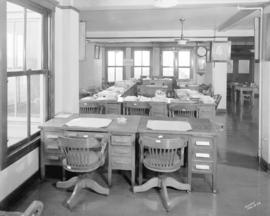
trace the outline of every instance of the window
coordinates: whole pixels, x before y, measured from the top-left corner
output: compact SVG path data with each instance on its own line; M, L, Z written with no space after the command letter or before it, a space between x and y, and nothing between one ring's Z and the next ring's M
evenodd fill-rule
M178 56L178 59L177 64L178 62L177 69L177 76L179 80L186 80L191 78L191 54L190 50L181 50L177 52Z
M149 77L150 75L150 50L134 50L133 52L134 62L133 73L133 77L137 79L141 78L141 76L144 76Z
M107 82L111 83L116 81L120 81L124 79L123 77L124 69L123 60L124 62L124 54L123 50L107 50Z
M166 76L170 77L174 76L174 62L175 56L174 51L162 51L162 76Z
M174 76L178 78L176 79L182 80L186 80L191 79L192 72L191 57L191 50L175 50L177 51L169 50L163 50L162 53L162 76L168 77L172 77Z
M34 148L35 141L39 134L39 130L38 126L48 118L49 107L48 102L52 95L49 95L49 91L51 79L47 75L51 73L49 70L49 43L50 39L49 34L49 30L51 21L50 10L42 7L32 2L15 0L11 2L2 1L0 5L1 12L7 16L0 16L1 22L6 22L6 27L0 33L0 38L6 38L0 46L0 51L5 57L0 57L0 87L0 91L6 94L0 96L0 118L2 125L0 137L1 143L0 147L1 161L5 162L5 166L15 161Z

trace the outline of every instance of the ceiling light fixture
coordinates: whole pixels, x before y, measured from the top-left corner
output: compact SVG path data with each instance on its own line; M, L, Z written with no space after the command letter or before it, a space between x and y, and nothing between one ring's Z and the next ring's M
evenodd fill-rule
M183 18L179 19L181 26L181 34L180 39L176 39L177 43L180 45L186 45L188 41L187 39L184 39L183 30L183 25L185 20L186 19Z
M174 7L178 4L178 0L154 0L154 6L156 7L163 8L167 8Z

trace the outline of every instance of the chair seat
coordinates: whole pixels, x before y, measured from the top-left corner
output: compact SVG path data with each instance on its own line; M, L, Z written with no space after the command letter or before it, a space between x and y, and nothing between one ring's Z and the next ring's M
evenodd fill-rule
M165 155L156 155L158 156L151 155L146 153L145 157L143 161L144 166L149 169L153 171L159 172L163 172L165 173L169 172L173 172L177 170L181 167L181 161L179 157L177 156L174 157L173 161L170 162L170 157ZM165 161L166 163L163 162Z
M96 152L92 151L88 152L87 153L87 161L82 162L82 161L79 160L72 163L67 163L66 157L64 160L63 158L63 165L65 170L73 172L90 172L97 169L99 167L104 164L104 159L100 159L100 155Z

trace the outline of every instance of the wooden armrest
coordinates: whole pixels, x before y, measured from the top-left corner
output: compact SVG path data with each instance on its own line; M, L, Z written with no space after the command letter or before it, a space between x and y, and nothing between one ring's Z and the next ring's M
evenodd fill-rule
M23 214L23 216L40 216L43 210L44 205L42 205L44 204L40 201L34 200L36 201L33 201L30 205L25 211Z

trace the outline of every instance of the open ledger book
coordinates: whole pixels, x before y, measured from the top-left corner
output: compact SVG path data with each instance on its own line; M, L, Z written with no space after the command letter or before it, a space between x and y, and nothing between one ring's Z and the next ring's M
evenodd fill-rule
M98 128L103 128L109 126L109 125L112 121L112 119L100 118L75 118L66 123L65 125L72 127L81 127Z
M188 131L192 130L192 128L189 122L183 121L174 121L156 120L148 120L147 123L147 127L148 129L157 130L177 131Z

